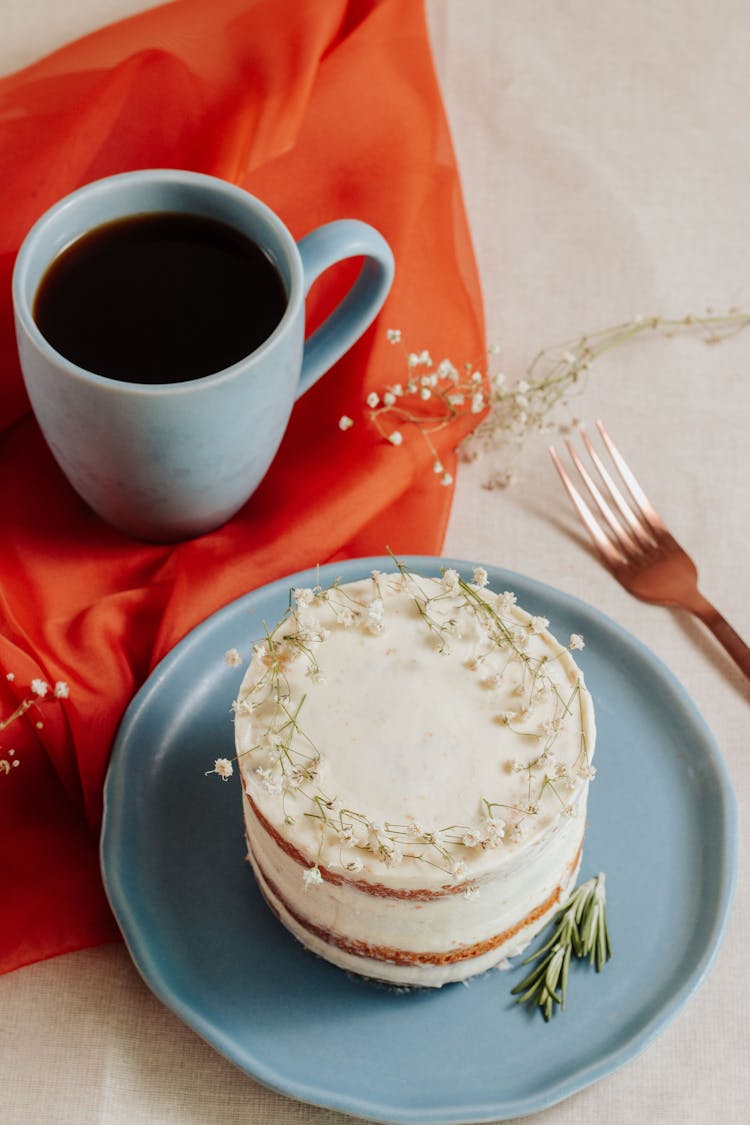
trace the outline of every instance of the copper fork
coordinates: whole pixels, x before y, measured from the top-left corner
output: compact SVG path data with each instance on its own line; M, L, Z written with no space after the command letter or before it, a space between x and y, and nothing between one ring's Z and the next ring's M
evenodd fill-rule
M601 421L597 421L597 427L612 462L627 493L627 499L593 445L585 429L581 426L581 437L600 481L596 482L568 439L566 445L573 462L610 535L604 530L565 469L554 447L550 447L551 457L578 514L588 531L606 568L634 596L651 603L682 608L698 617L712 632L747 678L750 679L750 649L718 611L699 591L697 569L691 558L672 536L615 445Z

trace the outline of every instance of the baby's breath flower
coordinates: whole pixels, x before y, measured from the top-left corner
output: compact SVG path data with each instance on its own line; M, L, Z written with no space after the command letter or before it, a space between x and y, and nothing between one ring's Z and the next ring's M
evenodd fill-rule
M373 409L377 407L380 402L379 396L376 392L372 392L368 394L366 400L367 406Z
M341 431L345 431L349 429L354 425L354 421L350 416L346 415L342 415L339 420L338 423L339 428Z
M454 594L458 592L460 579L458 572L452 568L448 568L444 570L441 581L441 585L447 593Z
M354 621L354 614L348 606L343 606L333 605L333 612L337 622L345 628L351 626Z
M397 430L393 430L388 436L388 440L392 445L397 446L401 445L403 441L403 436L401 432Z
M388 329L386 333L387 340L392 344L400 343L401 337L401 331L398 329Z
M453 482L453 478L452 474L448 472L444 472L440 479L440 484L445 487L450 486Z
M242 663L242 656L237 648L230 648L225 654L225 663L231 667L239 667Z
M58 699L64 699L68 698L70 693L68 684L64 681L57 681L54 686L54 697Z
M482 846L486 848L495 848L499 847L505 835L505 821L488 815L483 822L483 835Z
M207 774L214 773L226 781L233 775L233 764L228 758L220 758L215 760L214 769L210 771L207 771Z
M38 678L32 680L30 686L31 693L40 698L44 698L47 694L49 690L49 684L43 680Z
M582 636L574 633L570 636L568 648L572 650L580 650L584 648L584 640Z
M549 621L546 617L540 616L532 616L529 623L529 627L532 633L538 634L544 631L549 625Z
M322 884L323 880L320 870L317 864L305 869L302 874L304 885L304 889L307 890L315 886Z
M473 572L473 581L476 586L483 588L488 585L488 574L485 568L481 567L476 567Z
M465 878L468 870L466 865L462 860L453 861L451 872L453 877L457 882Z
M11 672L6 672L6 680L9 682L14 682L16 677L15 678L15 673Z
M523 839L524 831L522 826L522 822L516 822L511 827L508 834L509 841L513 843L518 843Z

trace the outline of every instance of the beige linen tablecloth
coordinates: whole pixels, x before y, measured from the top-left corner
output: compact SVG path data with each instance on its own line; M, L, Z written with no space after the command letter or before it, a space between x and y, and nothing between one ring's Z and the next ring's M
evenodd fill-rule
M436 60L455 139L483 283L490 340L502 345L500 363L510 376L520 374L540 347L638 315L680 315L737 306L750 310L750 158L748 154L750 15L744 0L600 0L428 0ZM343 1125L347 1118L266 1091L227 1063L159 1003L140 980L122 945L65 956L0 978L0 1117L6 1125L129 1125L133 1122L184 1125ZM750 637L750 577L747 554L750 507L750 336L748 331L713 348L689 338L650 339L618 349L597 363L571 411L581 418L607 418L673 531L700 562L702 586L744 637ZM445 553L508 567L582 597L639 637L674 671L708 721L726 758L741 810L750 794L750 691L702 628L683 615L635 602L608 576L584 545L553 476L543 439L533 438L526 447L519 482L508 491L483 488L495 465L492 454L461 468ZM745 941L750 907L743 871L749 833L742 828L740 883L726 940L705 985L657 1041L622 1070L530 1120L559 1125L654 1123L739 1125L750 1120L747 1017L750 995ZM2 0L0 66L7 72L88 29L146 6L134 0Z

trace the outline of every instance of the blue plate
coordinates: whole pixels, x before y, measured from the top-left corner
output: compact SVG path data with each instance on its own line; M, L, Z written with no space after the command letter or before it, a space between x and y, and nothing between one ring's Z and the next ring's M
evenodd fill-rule
M592 788L581 878L605 871L614 957L598 976L586 963L572 967L566 1009L545 1025L539 1012L515 1006L509 991L526 970L518 967L433 991L396 992L349 976L305 951L274 919L262 901L245 858L239 782L205 775L217 757L234 757L231 704L244 670L227 666L224 653L234 646L246 655L266 623L273 626L287 607L289 586L352 580L390 566L387 558L333 564L268 585L234 602L196 628L165 658L133 701L119 731L107 780L101 853L106 889L134 962L155 994L218 1051L267 1087L307 1102L387 1123L469 1123L519 1116L543 1109L609 1073L637 1055L669 1023L704 979L721 941L732 899L737 853L736 807L727 772L710 732L675 678L643 645L593 608L536 581L487 566L493 589L514 589L525 609L548 617L557 636L582 633L587 643L579 658L598 713L597 777ZM473 563L417 558L403 561L426 575L450 564L470 576Z

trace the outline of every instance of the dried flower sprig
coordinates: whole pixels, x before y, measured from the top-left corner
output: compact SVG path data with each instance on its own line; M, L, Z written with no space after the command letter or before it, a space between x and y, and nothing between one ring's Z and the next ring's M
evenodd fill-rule
M0 734L7 730L11 725L19 720L31 709L38 706L40 702L48 698L59 700L68 698L69 694L68 684L64 681L57 681L52 688L46 681L39 678L34 678L29 685L29 694L22 699L8 716L0 719ZM15 748L10 747L5 753L5 757L0 758L0 774L8 775L12 768L17 768L21 761L16 755ZM15 674L9 671L6 675L6 680L11 683L15 681ZM40 730L43 726L42 719L38 719L35 725Z
M462 444L461 452L463 459L474 460L482 453L492 451L500 455L498 467L484 485L488 488L504 487L513 482L522 447L530 432L546 433L558 429L566 429L568 422L557 422L553 416L556 407L564 405L571 393L582 393L593 364L604 354L644 336L653 335L668 338L687 333L697 336L706 344L714 345L750 326L750 314L735 308L720 315L709 308L703 316L690 314L677 318L661 316L636 316L631 320L578 336L558 344L540 349L519 379L513 382L502 373L490 375L489 412Z
M366 406L369 418L384 440L395 446L403 445L405 428L414 429L427 446L432 458L432 469L440 485L451 486L454 477L443 465L431 435L445 428L462 415L481 415L488 407L485 375L468 363L460 372L448 358L436 363L428 351L409 352L403 343L400 329L388 329L387 337L392 346L400 345L403 351L405 370L404 381L390 382L379 392L372 391L367 395ZM339 420L339 428L345 432L354 425L354 420L344 414Z
M750 314L734 308L723 314L709 309L702 315L688 314L682 317L636 316L631 320L582 335L539 350L521 376L513 380L501 371L483 373L468 364L461 373L448 358L435 365L428 351L410 352L404 347L407 381L387 384L381 392L370 392L365 403L369 420L391 445L400 446L408 429L415 429L433 454L433 469L441 485L450 485L453 479L440 462L431 435L466 414L482 415L473 431L459 445L459 454L466 462L492 452L498 459L483 487L491 489L505 487L514 482L523 445L533 431L544 433L568 427L568 422L554 419L555 409L564 405L571 394L582 392L594 363L604 354L649 334L669 338L689 332L712 346L750 326ZM403 345L400 330L388 330L389 342ZM346 431L356 423L346 415L339 420L339 427ZM501 348L492 345L488 350L490 369Z
M554 930L548 941L520 964L538 963L524 979L512 989L511 994L517 996L516 1003L531 1003L540 1007L545 1021L549 1021L557 1005L564 1009L571 957L588 958L598 973L612 954L606 911L605 875L602 873L577 887L553 920Z

